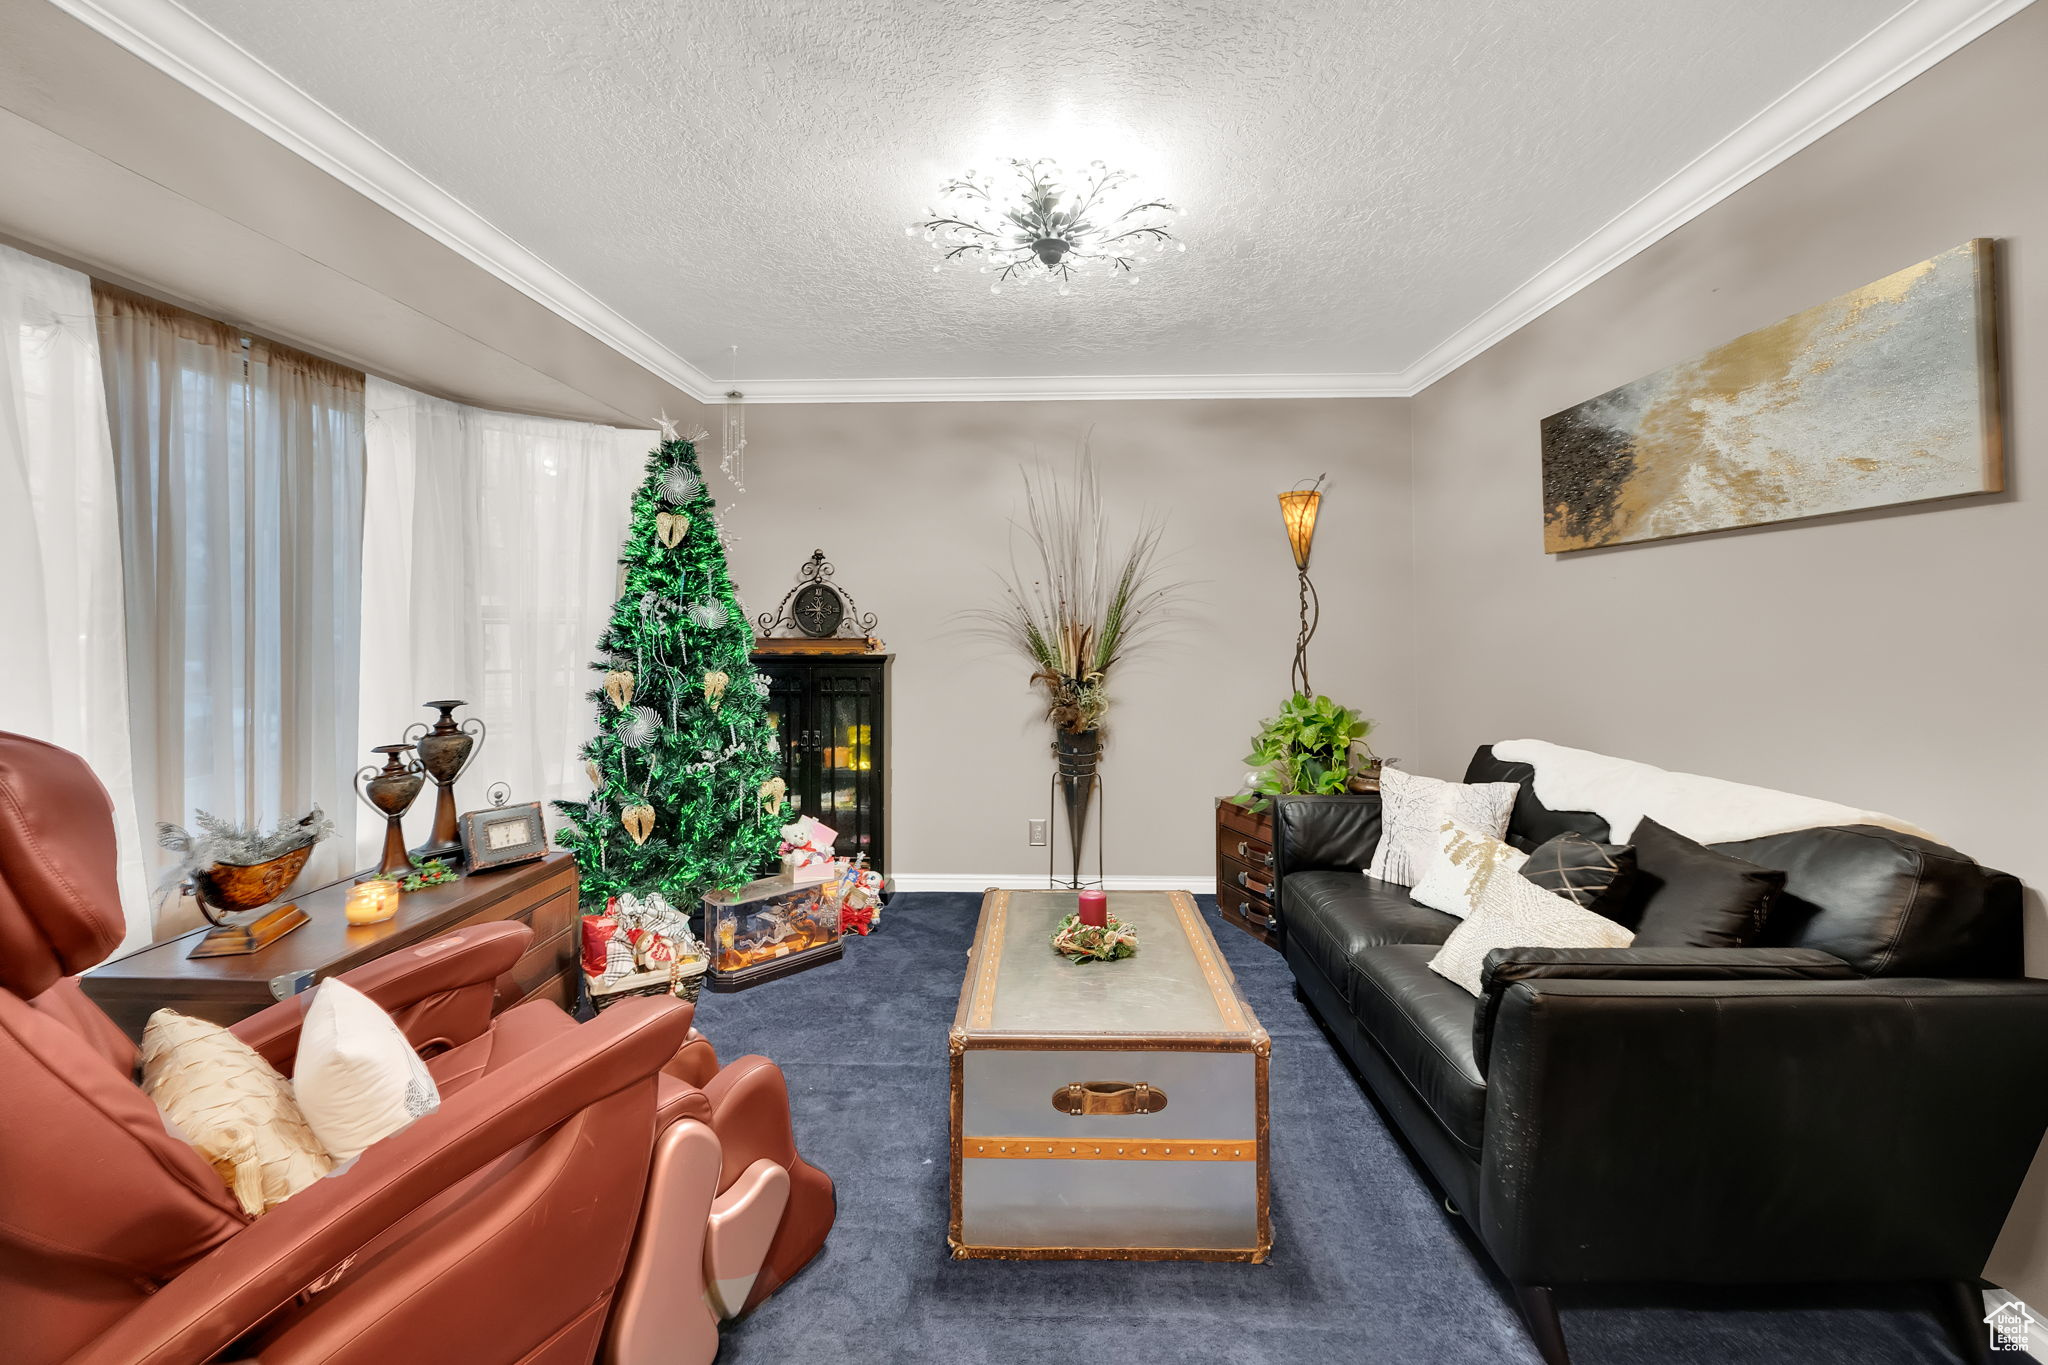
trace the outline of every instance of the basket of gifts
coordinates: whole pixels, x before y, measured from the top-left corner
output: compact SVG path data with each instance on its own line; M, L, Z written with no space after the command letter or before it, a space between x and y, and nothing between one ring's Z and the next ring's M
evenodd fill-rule
M693 1003L698 998L710 962L702 944L690 930L688 916L670 905L659 892L642 898L629 894L611 899L604 914L582 917L582 965L586 986L594 1006L601 1010L622 999L665 993Z

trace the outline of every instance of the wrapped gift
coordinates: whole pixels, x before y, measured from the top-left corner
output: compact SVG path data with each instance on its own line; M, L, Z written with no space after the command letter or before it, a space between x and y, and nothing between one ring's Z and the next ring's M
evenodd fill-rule
M615 938L618 925L617 917L611 913L602 915L586 915L581 918L581 966L586 975L599 976L605 974L611 941Z
M882 879L879 873L865 866L865 854L853 859L837 859L837 880L835 884L835 896L840 906L841 933L855 933L865 936L879 923L882 892Z
M614 907L620 934L631 944L634 959L641 970L666 966L671 962L705 957L703 946L691 931L687 914L669 904L661 894L653 893L643 899L629 894L617 898Z
M810 816L804 816L782 829L779 850L782 871L798 885L813 885L829 880L835 875L835 861L832 848L837 836L835 832Z

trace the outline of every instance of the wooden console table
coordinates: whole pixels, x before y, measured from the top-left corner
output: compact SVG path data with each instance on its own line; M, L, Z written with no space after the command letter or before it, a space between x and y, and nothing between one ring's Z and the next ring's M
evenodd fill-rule
M310 916L310 922L257 952L239 956L194 959L187 956L202 928L100 965L80 978L85 993L132 1037L138 1039L151 1012L166 1007L227 1026L273 1003L272 979L310 971L317 982L427 938L472 924L511 920L529 924L536 934L532 946L498 983L498 1010L532 999L548 999L572 1009L577 995L578 869L568 853L556 852L518 867L466 875L457 881L404 894L396 917L376 926L348 926L342 906L353 877L291 898Z

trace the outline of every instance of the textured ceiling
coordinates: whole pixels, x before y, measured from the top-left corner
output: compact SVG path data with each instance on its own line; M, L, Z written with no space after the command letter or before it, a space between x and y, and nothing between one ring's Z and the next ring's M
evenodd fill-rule
M1065 375L1325 374L1399 372L1885 20L1902 0L1746 0L1646 5L1640 0L988 0L978 3L889 0L328 0L182 0L182 5L714 378L723 379L736 342L745 380ZM902 235L944 177L1004 154L1107 160L1140 172L1145 189L1185 205L1187 253L1154 269L1142 288L993 296L973 273L931 274L929 250Z

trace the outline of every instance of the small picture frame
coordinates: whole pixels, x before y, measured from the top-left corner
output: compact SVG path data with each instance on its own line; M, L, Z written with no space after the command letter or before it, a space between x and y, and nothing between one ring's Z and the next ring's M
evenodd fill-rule
M484 871L533 860L546 855L548 844L541 804L537 803L502 805L461 814L458 829L469 871Z

